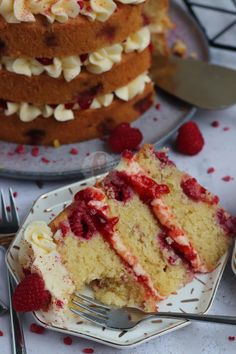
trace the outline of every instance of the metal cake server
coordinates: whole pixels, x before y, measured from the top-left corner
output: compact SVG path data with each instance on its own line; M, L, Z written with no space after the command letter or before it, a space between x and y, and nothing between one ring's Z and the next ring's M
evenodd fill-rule
M234 105L236 102L236 70L231 69L201 61L193 59L182 59L178 57L163 57L153 55L153 64L151 70L151 76L155 84L160 88L172 95L194 106L205 109L212 110L222 109Z

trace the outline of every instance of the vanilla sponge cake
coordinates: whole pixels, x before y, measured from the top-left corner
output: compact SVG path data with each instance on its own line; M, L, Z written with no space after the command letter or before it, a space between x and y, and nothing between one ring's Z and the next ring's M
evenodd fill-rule
M83 291L86 285L93 290L95 297L106 304L120 306L129 305L142 307L146 310L154 310L157 303L192 280L195 273L205 273L214 270L220 259L229 248L236 230L236 219L230 216L219 204L219 198L213 195L198 183L196 179L177 169L164 151L155 152L153 146L147 145L135 154L125 151L117 167L93 186L82 189L75 195L72 203L47 226L29 225L25 232L23 242L29 245L30 253L22 246L20 250L20 263L26 271L40 274L45 281L46 288L52 295L52 301L55 310L59 301L60 307L67 306L74 291ZM46 279L50 276L50 268L55 269L56 264L48 264L45 271L45 264L50 257L51 251L58 253L54 257L69 281L71 291L63 291L64 299L58 298L52 283Z
M168 27L168 1L164 0L52 0L24 1L12 0L8 1L0 0L0 140L21 144L42 145L68 144L100 137L108 134L122 122L131 122L138 118L149 109L153 102L154 87L148 74L151 64L151 32L155 26L155 40L159 52L167 55L167 42L165 36ZM156 13L153 17L153 8Z
M227 250L231 241L230 235L234 231L235 227L233 220L228 213L219 206L219 198L213 195L198 183L196 179L183 172L179 171L163 152L157 153L153 150L152 146L147 145L137 154L136 158L138 163L148 174L152 179L158 183L165 183L171 192L162 196L164 206L168 209L169 215L173 215L173 225L183 231L192 246L192 254L186 255L186 259L189 260L196 271L212 271L216 265L219 259ZM165 226L165 219L162 224ZM167 234L172 232L167 230ZM176 246L178 250L178 242Z

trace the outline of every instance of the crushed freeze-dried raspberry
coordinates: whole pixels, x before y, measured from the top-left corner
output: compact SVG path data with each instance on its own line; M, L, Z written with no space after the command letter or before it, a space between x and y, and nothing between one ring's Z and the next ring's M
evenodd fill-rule
M158 105L157 103L155 107L157 110L161 110L160 109L161 106L159 102Z
M36 58L36 60L40 63L45 66L52 65L53 63L53 58L49 58L43 57L41 58Z
M45 328L41 326L34 323L33 322L30 326L30 331L37 334L41 334L45 332Z
M83 353L87 354L91 354L94 353L94 349L90 348L84 348L83 351Z
M78 155L79 151L77 150L79 149L73 148L70 150L70 154L73 155Z
M229 127L225 127L224 126L223 131L229 131L231 129Z
M15 199L18 195L18 192L14 191L16 192L13 192L13 196Z
M215 168L214 167L210 167L209 169L208 167L207 173L210 174L214 173L215 172Z
M0 330L0 337L4 335L3 331Z
M228 340L231 341L235 341L235 336L228 336Z
M226 176L225 176L221 179L225 182L229 182L233 180L234 180L234 178L228 175Z
M211 124L212 127L216 128L220 126L220 125L219 121L213 121Z
M43 157L42 156L41 161L46 164L50 163L50 160L46 159L48 158Z
M15 148L15 152L18 154L23 154L27 151L25 151L25 146L23 145L19 145Z
M63 308L63 302L60 300L56 300L56 306L59 308Z
M73 341L71 337L68 336L64 338L63 341L65 345L71 345Z
M37 147L33 147L31 150L31 155L35 157L37 157L39 154L39 148Z

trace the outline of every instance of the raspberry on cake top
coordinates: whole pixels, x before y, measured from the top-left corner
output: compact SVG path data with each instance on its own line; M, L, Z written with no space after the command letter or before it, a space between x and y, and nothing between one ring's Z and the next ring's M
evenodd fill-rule
M48 308L55 312L67 311L71 294L75 291L81 291L87 286L92 289L96 298L108 305L121 306L129 305L142 307L147 310L154 310L158 302L191 281L195 273L209 272L215 269L220 259L229 248L236 230L236 219L230 216L219 204L219 200L198 183L195 179L183 172L179 171L164 151L155 152L152 146L146 145L136 154L126 151L117 167L93 186L81 190L75 195L72 203L48 225L42 222L34 222L26 228L19 252L19 260L26 275L22 280L29 286L31 279L27 280L27 274L37 273L40 278L40 287L44 284L43 293L48 302ZM63 276L69 280L62 284L60 290L55 291L50 279L55 270L57 279ZM19 306L19 291L13 299L18 311L27 311ZM59 266L52 269L51 276L48 263L51 258L52 265L59 261ZM51 301L47 295L48 290L51 294ZM35 284L34 278L31 284Z

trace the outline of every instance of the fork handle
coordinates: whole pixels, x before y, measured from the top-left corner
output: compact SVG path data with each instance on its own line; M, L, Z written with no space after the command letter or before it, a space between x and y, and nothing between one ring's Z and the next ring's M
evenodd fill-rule
M12 340L12 354L27 354L26 351L24 336L21 322L19 316L13 308L11 299L12 299L13 292L14 290L14 286L13 279L9 272L8 273L8 286L10 302L10 318L11 322Z
M217 323L221 324L236 325L236 318L235 316L231 316L211 315L204 315L185 313L165 312L159 312L148 316L148 318L153 317L163 318L172 319L182 319L194 321L203 322Z

